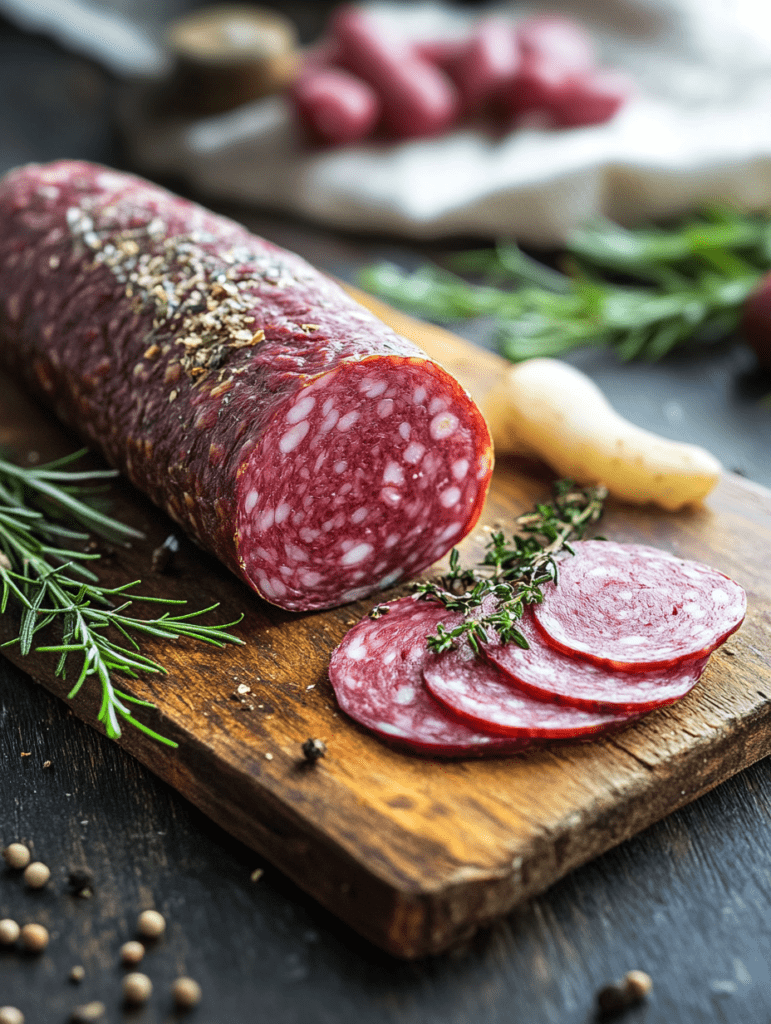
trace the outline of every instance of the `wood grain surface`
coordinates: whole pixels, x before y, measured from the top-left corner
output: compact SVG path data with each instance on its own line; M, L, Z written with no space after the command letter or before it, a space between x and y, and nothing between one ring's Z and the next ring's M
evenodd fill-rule
M198 607L220 601L219 619L244 618L237 630L247 645L218 651L186 642L147 649L162 659L170 674L130 684L131 692L158 705L147 721L181 743L174 752L128 730L120 743L237 838L269 858L323 904L377 944L400 956L412 957L444 949L581 864L715 785L765 754L769 725L768 630L771 593L759 555L771 541L771 496L761 488L728 476L707 506L675 516L611 505L603 530L612 539L644 541L711 564L735 577L749 591L749 615L741 631L714 656L699 688L679 705L656 712L618 735L589 743L568 743L510 758L445 762L401 754L360 729L337 710L326 673L329 654L351 624L375 602L298 616L268 606L192 545L184 547L176 576L152 575L151 552L173 527L128 486L116 487L115 514L145 531L147 540L104 560L106 583L143 578L145 593L191 598ZM23 459L32 451L45 458L71 449L75 442L4 380L0 441ZM462 545L466 558L482 550L486 526L504 524L548 492L546 479L511 463L499 466L480 528ZM65 696L67 684L54 678L52 656L37 654L23 660L9 647L5 654L59 696ZM312 735L328 743L328 756L311 768L302 762L300 747ZM93 688L73 705L86 721L94 722L98 696ZM9 614L0 623L0 640L12 637L15 621ZM236 692L242 682L251 688L247 695Z

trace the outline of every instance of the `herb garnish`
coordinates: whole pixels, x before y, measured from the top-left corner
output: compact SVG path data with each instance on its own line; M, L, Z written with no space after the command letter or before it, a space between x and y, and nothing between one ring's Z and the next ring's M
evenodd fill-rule
M557 554L562 551L573 552L570 542L581 538L589 527L601 518L607 491L603 486L581 488L568 479L555 482L553 501L537 504L534 510L519 516L515 521L515 532L508 542L502 531L493 532L484 559L475 569L461 569L458 549L453 549L450 555L450 571L436 582L422 580L413 587L423 599L441 601L449 611L463 612L464 621L449 631L440 623L435 634L427 638L428 647L435 652L447 651L463 639L478 653L479 641L486 642L490 639L488 629L494 630L502 643L513 642L524 648L530 646L515 625L522 616L525 604L540 603L543 599L542 584L558 581Z
M180 606L184 601L127 594L139 581L112 588L101 587L97 576L83 563L100 558L100 554L71 549L71 543L87 541L89 534L68 527L63 520L68 519L107 539L124 543L143 534L103 514L94 504L95 485L118 474L111 470L73 470L65 468L86 453L81 451L38 467L24 468L0 458L0 578L3 587L0 613L4 613L11 598L22 608L18 637L1 646L19 645L23 656L31 652L36 635L54 622L61 628L61 642L37 646L35 650L59 653L56 675L64 678L69 655L82 654L82 666L67 699L74 698L91 675L98 678L103 696L98 717L110 739L121 736L119 718L169 747L178 745L137 720L128 705L155 706L117 689L111 680L114 671L135 679L139 673L165 673L164 666L142 654L135 636L142 634L169 639L185 636L218 646L243 641L226 631L235 623L208 626L192 621L218 605L180 615L165 613L154 619L138 618L128 611L134 600ZM113 640L105 633L110 627L119 634Z
M496 319L496 339L502 354L513 361L554 356L584 346L613 348L622 360L637 358L655 361L685 342L710 342L727 336L737 328L742 305L767 273L771 257L771 218L718 207L667 228L627 229L603 220L574 232L567 240L561 264L568 273L561 273L525 255L513 241L503 241L493 248L458 253L451 265L460 272L481 276L482 284L472 284L454 272L429 264L409 273L389 263L365 269L360 276L362 287L408 310L435 320L454 321L479 315Z

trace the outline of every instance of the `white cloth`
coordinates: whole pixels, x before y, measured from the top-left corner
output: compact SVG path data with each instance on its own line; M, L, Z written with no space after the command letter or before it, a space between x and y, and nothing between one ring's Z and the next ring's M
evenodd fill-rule
M640 91L613 121L601 126L569 130L519 130L501 138L482 130L460 129L440 138L329 149L312 148L296 125L291 105L284 97L269 98L214 117L170 121L149 116L143 88L134 86L127 93L121 117L130 151L138 168L148 174L181 174L196 191L220 200L234 200L307 217L329 226L427 239L453 235L513 236L533 245L558 244L571 228L601 213L628 224L679 213L710 201L754 208L771 205L771 2L761 0L576 0L571 4L554 1L545 8L559 9L582 20L596 37L603 62L631 71ZM391 2L369 5L381 19L393 19L415 39L461 35L480 9L460 9L433 2L410 5ZM494 9L518 17L531 10L516 4L497 4ZM0 0L0 10L19 4L20 0Z

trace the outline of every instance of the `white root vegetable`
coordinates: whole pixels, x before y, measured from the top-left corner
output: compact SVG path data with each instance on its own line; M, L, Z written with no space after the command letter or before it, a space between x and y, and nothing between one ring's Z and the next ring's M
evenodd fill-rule
M585 374L565 363L550 359L534 359L508 368L489 392L480 405L492 432L496 453L536 454L559 474L583 484L603 483L612 495L633 503L654 503L673 511L705 498L718 482L722 467L716 458L699 446L671 441L634 425L614 411L599 388Z
M480 407L491 429L496 454L537 456L558 474L584 484L603 483L612 495L630 503L643 504L652 503L671 511L704 499L718 482L722 468L718 460L702 447L672 441L633 425L613 410L600 389L584 373L559 360L535 359L514 366L497 354L484 350L440 327L420 321L351 286L346 286L350 294L398 332L407 336L454 375Z

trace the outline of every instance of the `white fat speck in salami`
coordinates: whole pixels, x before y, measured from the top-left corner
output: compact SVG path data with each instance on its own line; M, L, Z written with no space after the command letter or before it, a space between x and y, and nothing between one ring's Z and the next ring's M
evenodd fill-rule
M360 414L358 410L352 410L339 419L336 425L339 431L347 431L359 420Z
M729 577L702 563L683 560L647 546L590 540L574 544L575 554L560 560L558 585L545 585L543 604L533 606L533 618L551 646L607 667L635 672L670 666L682 661L704 658L740 626L746 612L746 596L742 588Z
M295 424L304 419L314 406L316 401L315 396L308 395L303 397L289 409L286 418L287 422L291 424Z
M467 644L458 648L427 656L423 666L423 678L430 693L472 726L502 735L530 739L554 739L587 736L623 726L633 715L604 711L591 711L537 698L516 687L512 679L494 664L475 654Z
M441 621L453 621L458 617L437 603L417 600L409 597L390 603L390 611L377 619L365 618L350 630L331 658L329 676L340 707L352 718L381 737L415 752L438 756L473 756L510 753L527 746L527 740L493 735L490 731L469 727L429 694L422 681L422 666L429 654L425 639Z
M484 655L514 680L520 688L542 700L551 700L589 710L607 710L619 712L642 712L674 702L690 691L702 675L708 658L692 659L671 667L635 672L622 671L593 663L583 658L569 655L549 645L541 632L534 624L532 608L527 606L517 627L529 644L529 648L523 648L513 642L505 644L494 642L483 645Z

